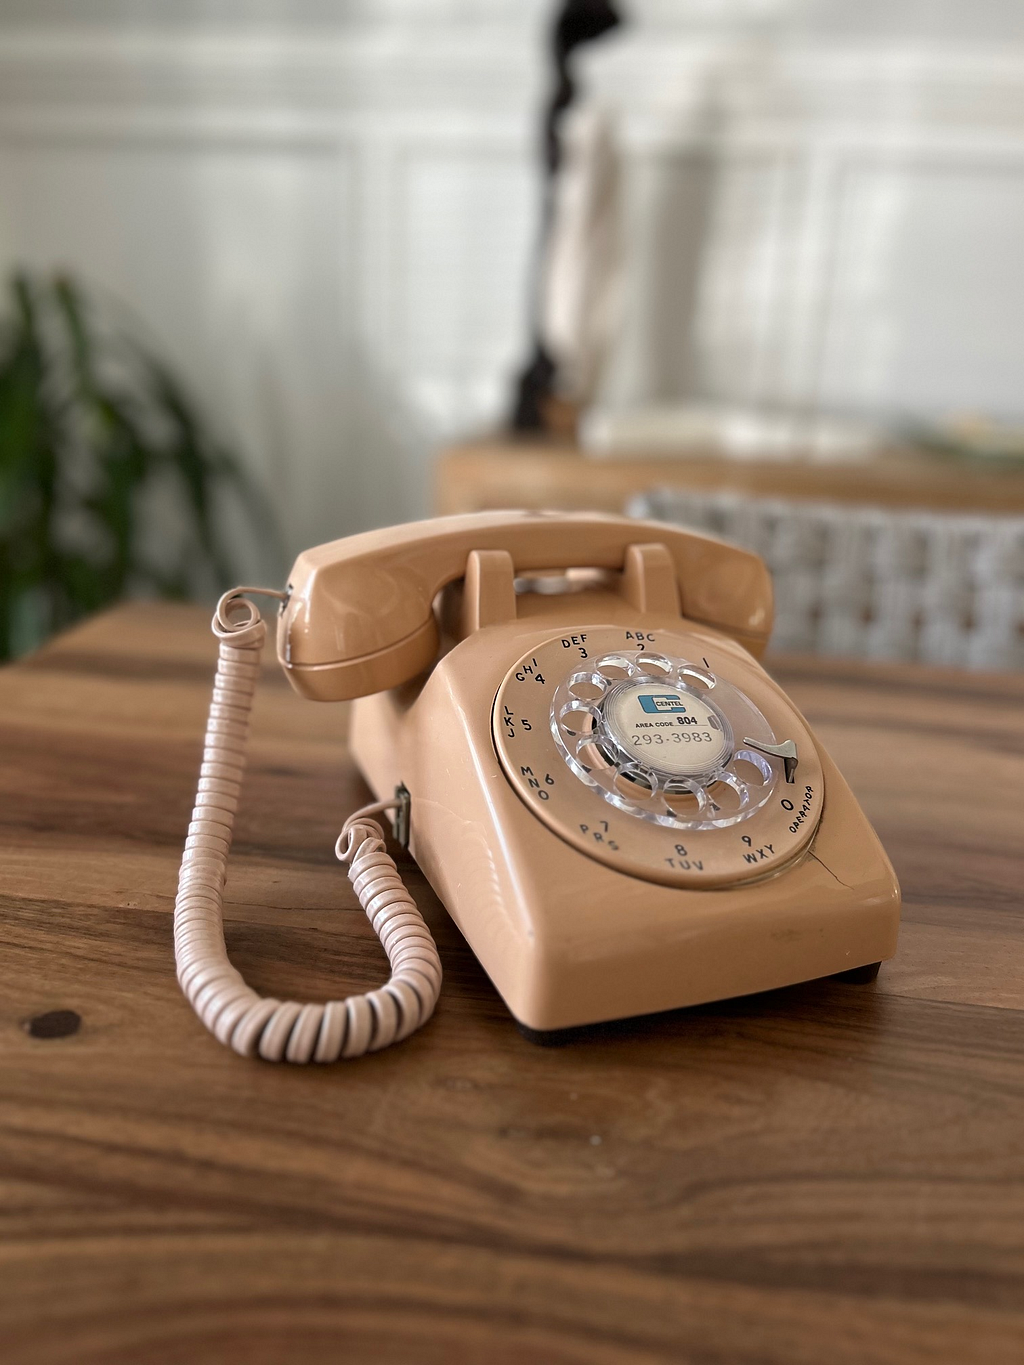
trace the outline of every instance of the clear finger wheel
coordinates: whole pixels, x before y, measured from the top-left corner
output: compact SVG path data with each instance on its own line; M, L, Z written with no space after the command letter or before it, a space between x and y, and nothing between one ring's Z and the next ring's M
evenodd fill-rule
M662 654L634 650L612 652L596 659L592 668L575 670L555 689L550 712L551 731L566 763L580 780L598 790L609 804L647 820L675 829L716 829L748 819L768 802L780 775L766 756L749 746L749 741L771 743L775 737L765 717L749 698L706 667Z
M537 816L571 844L629 874L675 885L721 885L770 874L795 858L809 843L821 814L823 795L821 766L800 716L751 659L710 637L684 631L639 632L608 626L544 640L513 666L498 691L493 712L493 739L506 776Z

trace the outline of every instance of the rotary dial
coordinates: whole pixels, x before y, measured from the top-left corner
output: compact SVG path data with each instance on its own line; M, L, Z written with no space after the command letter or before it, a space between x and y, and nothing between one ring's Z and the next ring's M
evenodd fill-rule
M824 788L820 761L800 716L752 659L735 645L681 624L672 631L645 632L605 626L541 640L508 671L495 699L492 726L495 747L505 774L524 802L557 834L589 855L631 875L678 886L720 886L770 874L801 854L812 838L822 811Z

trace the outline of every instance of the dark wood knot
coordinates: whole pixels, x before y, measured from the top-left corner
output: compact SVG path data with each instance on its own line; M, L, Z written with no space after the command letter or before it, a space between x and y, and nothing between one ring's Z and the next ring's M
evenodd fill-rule
M73 1010L64 1009L49 1011L23 1021L22 1026L31 1037L42 1039L50 1039L67 1037L76 1033L82 1024L81 1016Z

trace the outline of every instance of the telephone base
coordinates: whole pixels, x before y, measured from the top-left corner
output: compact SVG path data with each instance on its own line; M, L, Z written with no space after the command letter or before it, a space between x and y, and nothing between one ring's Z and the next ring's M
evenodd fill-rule
M549 1044L565 1030L755 994L843 973L891 957L896 949L900 896L891 866L844 780L772 681L739 646L688 623L675 627L674 656L704 658L723 675L739 676L767 709L778 707L790 734L798 727L807 787L825 792L811 846L770 875L710 886L665 882L649 858L615 865L574 844L574 830L587 834L591 816L569 819L579 780L559 758L554 739L530 763L531 749L516 772L540 774L535 797L515 786L496 752L492 719L508 660L562 643L549 624L528 619L475 631L446 654L422 683L357 700L352 716L352 753L376 795L388 798L402 782L411 794L410 852L517 1020ZM594 796L605 829L627 852L658 839L661 826L636 819ZM557 675L551 667L534 675L540 701L517 703L513 713L529 744L548 734L548 696ZM749 866L743 828L702 837L701 876L726 847L725 873ZM660 640L661 619L637 614L629 627ZM569 813L555 830L540 814L559 799ZM616 624L587 629L604 646L621 629ZM666 864L680 856L674 837L663 849ZM795 815L782 829L787 841L803 817ZM778 805L789 812L795 804L788 793Z
M649 1014L591 1024L578 1025L566 1028L544 1029L531 1028L512 1016L517 1029L525 1040L537 1046L551 1048L565 1047L581 1041L607 1036L610 1029L642 1020L656 1020L657 1014ZM848 984L871 984L878 978L881 962L874 962L855 968L846 970L821 979L825 981L833 980ZM700 1009L702 1006L682 1007ZM663 1013L676 1013L670 1010Z

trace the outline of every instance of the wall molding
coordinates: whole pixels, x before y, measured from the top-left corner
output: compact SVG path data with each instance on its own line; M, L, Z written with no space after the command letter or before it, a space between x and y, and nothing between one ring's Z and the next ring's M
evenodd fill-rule
M362 21L325 30L219 30L203 27L138 30L61 27L0 29L0 136L222 137L280 142L397 135L486 144L489 140L529 150L544 86L537 14L475 24L428 22L433 6L422 6L416 23ZM828 43L776 46L769 32L753 36L663 22L597 45L580 63L585 82L596 96L620 111L626 144L639 152L664 154L698 145L739 153L824 141L847 150L862 148L895 156L956 146L975 156L1013 153L1024 140L1024 46L904 45Z

